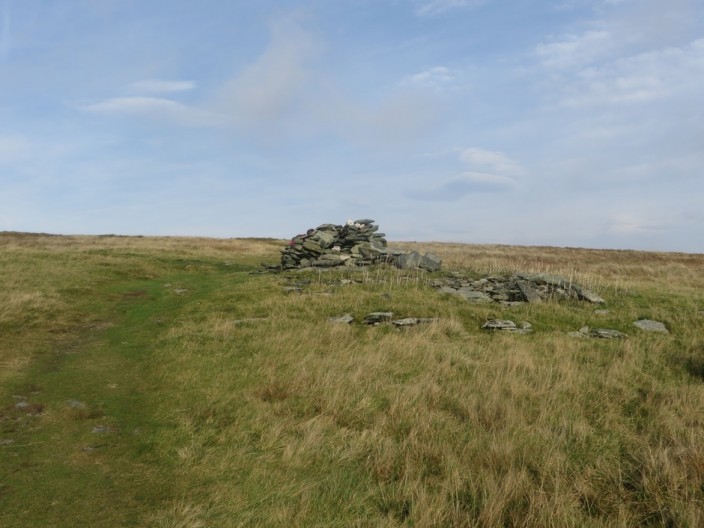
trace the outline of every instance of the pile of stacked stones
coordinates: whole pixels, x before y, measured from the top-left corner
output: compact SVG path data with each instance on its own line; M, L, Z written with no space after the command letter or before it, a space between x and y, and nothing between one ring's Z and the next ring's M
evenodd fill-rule
M348 220L345 225L323 224L314 229L310 229L307 233L295 236L282 251L281 268L285 270L315 267L356 266L364 266L383 262L396 264L399 268L419 268L434 272L440 268L441 262L438 257L429 253L423 256L416 252L393 251L388 249L384 233L378 232L379 228L372 219L359 219L357 220Z
M500 276L491 276L476 280L457 276L433 280L429 283L443 293L457 295L471 302L480 303L487 303L496 302L507 305L514 305L524 303L537 303L550 299L572 299L586 301L597 304L604 304L604 300L593 292L561 276L538 273L531 274L519 274Z

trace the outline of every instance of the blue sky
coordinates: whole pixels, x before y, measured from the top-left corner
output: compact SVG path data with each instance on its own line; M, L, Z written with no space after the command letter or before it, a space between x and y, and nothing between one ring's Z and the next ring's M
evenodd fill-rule
M704 4L699 0L260 0L253 2L230 0L0 0L0 229L61 233L288 237L320 223L343 223L349 218L374 217L390 240L444 241L704 252Z

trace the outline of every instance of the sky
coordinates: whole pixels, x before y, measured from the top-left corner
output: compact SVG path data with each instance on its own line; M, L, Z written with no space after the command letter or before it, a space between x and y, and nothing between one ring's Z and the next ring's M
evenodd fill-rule
M374 218L390 241L436 241L694 252L704 253L704 3L700 0L281 0L0 0L0 230L56 233L288 238L313 226L362 218Z

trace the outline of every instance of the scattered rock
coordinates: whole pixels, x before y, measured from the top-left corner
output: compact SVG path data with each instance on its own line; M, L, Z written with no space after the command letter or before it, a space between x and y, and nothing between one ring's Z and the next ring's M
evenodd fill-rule
M287 287L283 288L284 293L291 294L301 294L302 292L302 288L298 287Z
M596 315L602 316L607 315L611 312L610 311L605 309L601 309L599 310L595 310L594 313Z
M84 409L87 407L85 403L81 401L73 399L67 401L67 405L69 408L76 409Z
M331 323L340 324L349 324L353 323L355 319L354 318L351 314L344 314L344 315L337 317L330 317L329 320Z
M464 287L456 290L456 294L470 302L475 303L489 303L494 300L486 293L479 291L474 290L469 288Z
M400 255L396 258L395 262L395 266L400 269L415 269L419 267L422 257L419 252L415 251L411 251L411 252Z
M516 322L509 320L495 319L491 319L484 323L482 326L483 329L496 330L510 330L517 329Z
M15 443L15 440L11 439L2 439L4 440L0 440L0 445L5 445L3 446L11 445Z
M573 332L568 335L575 337L586 337L606 339L620 339L627 338L628 335L617 330L611 329L595 328L591 328L587 326L580 328L579 332ZM578 336L574 335L576 334L581 334Z
M529 283L525 282L517 282L516 284L523 295L526 302L531 303L539 303L543 300L541 296L537 290L532 287Z
M516 328L516 323L507 319L490 319L485 323L481 326L486 330L512 330Z
M97 434L110 434L115 432L115 430L112 426L102 425L97 425L99 426L94 426L91 431L92 433Z
M511 306L515 306L522 303L538 303L549 298L582 300L600 304L604 302L602 298L590 291L562 277L544 274L518 274L498 276L488 276L478 280L474 280L460 276L457 272L449 277L427 281L430 285L438 289L439 293L450 293L457 294L472 302L495 302Z
M372 312L374 313L367 314L364 318L363 323L367 325L378 325L384 322L388 322L392 320L393 316L393 312Z
M643 320L634 321L633 325L644 331L652 332L669 333L669 331L664 323L652 320L643 319Z
M486 322L482 327L484 329L503 332L522 334L528 334L533 332L533 328L531 323L524 321L519 324L521 325L517 327L516 323L510 320L493 319Z
M440 320L436 318L414 318L407 318L396 320L390 321L394 326L398 328L407 328L419 325L430 324L436 323Z
M587 289L582 288L577 285L572 286L573 291L577 292L578 298L581 300L585 300L591 303L596 304L605 304L605 300L591 291Z

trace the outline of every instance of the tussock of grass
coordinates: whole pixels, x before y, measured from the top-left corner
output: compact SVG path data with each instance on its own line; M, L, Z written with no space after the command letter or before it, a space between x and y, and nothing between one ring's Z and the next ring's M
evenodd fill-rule
M494 246L428 245L448 266L473 275L534 271L563 274L600 292L608 301L609 314L597 314L585 303L546 303L512 308L470 304L427 288L425 274L382 268L282 275L250 275L260 260L276 260L276 241L90 237L28 237L4 235L0 260L14 275L4 275L0 298L0 360L7 368L0 379L0 437L16 443L0 445L0 520L11 526L358 526L535 526L700 526L704 521L704 397L702 347L702 256ZM439 322L405 330L360 325L366 312L393 311L397 317L436 317ZM526 336L483 333L481 323L493 317L532 321L536 333ZM625 341L573 339L566 332L584 325L617 328L632 335ZM644 317L665 321L672 334L652 336L630 325ZM31 418L13 406L17 394L45 407ZM329 317L352 313L358 322L350 326L328 323ZM285 286L306 280L302 294L283 292ZM86 406L66 405L75 398Z

